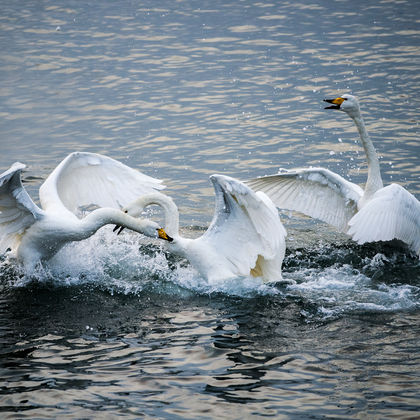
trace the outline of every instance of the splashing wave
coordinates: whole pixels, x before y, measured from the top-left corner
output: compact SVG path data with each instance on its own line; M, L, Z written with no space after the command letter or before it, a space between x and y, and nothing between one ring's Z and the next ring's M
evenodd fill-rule
M34 282L54 287L89 285L112 294L136 295L143 296L149 293L186 295L191 294L248 298L268 296L274 299L301 301L301 315L306 319L331 319L344 314L371 311L395 311L417 309L420 301L420 288L415 278L410 284L393 281L392 270L407 269L407 261L400 261L402 255L397 253L389 255L367 251L363 249L329 245L307 250L290 251L285 259L284 282L275 284L265 284L258 278L238 278L216 283L208 283L184 260L171 256L165 252L160 242L154 242L128 232L116 238L108 227L88 240L69 245L46 264L39 267L36 272L29 275L22 272L20 268L4 259L0 264L0 283L9 287L26 287ZM419 262L412 260L412 273L418 273Z

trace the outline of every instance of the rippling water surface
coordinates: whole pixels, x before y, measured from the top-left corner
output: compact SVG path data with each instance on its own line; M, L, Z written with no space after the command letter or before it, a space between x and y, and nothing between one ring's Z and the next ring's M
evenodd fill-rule
M193 237L202 234L213 214L213 193L207 176L219 172L242 179L275 172L280 167L323 165L362 185L366 177L366 165L355 127L346 114L324 110L322 100L349 91L359 96L366 125L379 153L384 183L398 182L420 198L419 98L420 36L417 1L199 1L38 2L21 0L12 2L0 1L0 172L18 160L26 164L25 185L35 200L40 183L67 154L76 150L103 153L161 179L180 208L183 233ZM3 258L0 262L0 417L5 418L232 418L415 418L420 407L420 268L419 261L394 243L358 246L326 225L283 211L282 220L289 232L282 284L264 285L257 279L239 279L213 284L205 283L186 261L170 256L159 245L127 232L117 239L107 227L88 240L63 249L52 261L30 276Z

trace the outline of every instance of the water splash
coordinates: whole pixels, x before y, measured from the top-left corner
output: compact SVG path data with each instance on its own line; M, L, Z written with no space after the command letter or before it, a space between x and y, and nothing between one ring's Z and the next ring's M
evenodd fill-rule
M411 279L407 278L407 282L401 282L400 270L405 269L412 273L418 273L418 260L410 259L397 251L386 250L386 255L382 253L375 253L371 246L363 247L352 245L341 248L333 249L329 246L317 249L317 257L314 257L314 250L308 250L306 254L298 251L288 256L295 258L292 272L287 273L287 278L293 281L286 287L286 297L302 300L305 305L300 314L309 321L333 319L345 314L369 312L387 312L413 310L420 308L420 288L415 278ZM395 278L399 279L396 283Z
M59 287L88 286L112 294L147 296L152 294L184 296L197 295L215 297L220 296L250 299L266 296L283 301L291 300L300 304L302 316L308 321L333 319L344 314L372 311L396 311L417 309L420 304L420 289L414 273L418 273L419 261L409 259L397 251L376 252L376 248L345 244L335 245L320 245L306 249L290 250L285 259L283 275L284 282L273 284L264 284L260 278L243 277L216 282L206 282L187 261L168 254L161 242L151 240L129 232L116 237L109 228L105 228L86 241L70 244L46 264L40 265L34 273L26 274L20 268L4 259L0 262L0 284L10 287L27 287L35 282L48 287ZM401 270L407 270L413 275L411 281L401 283Z
M150 291L164 293L183 293L188 290L198 294L210 295L219 293L233 296L250 297L261 294L276 294L280 292L272 285L265 285L259 278L237 278L219 282L208 283L197 273L195 269L184 260L174 257L166 253L161 243L128 232L117 237L112 233L110 228L105 228L85 241L71 243L64 248L47 263L40 264L35 271L29 274L24 272L23 269L7 260L3 260L1 270L3 279L7 278L7 283L12 287L25 287L35 282L54 287L89 285L105 290L112 294L116 293L125 294L139 294L144 291Z

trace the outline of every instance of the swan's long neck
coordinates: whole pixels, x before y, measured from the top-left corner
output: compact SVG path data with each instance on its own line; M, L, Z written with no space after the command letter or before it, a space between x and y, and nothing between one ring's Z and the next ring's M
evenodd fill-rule
M79 239L85 239L89 237L102 227L108 224L114 224L122 226L140 233L144 233L145 225L144 220L139 219L132 217L118 209L108 208L100 208L90 213L81 220L81 228L80 233L84 237Z
M141 211L146 207L150 205L157 205L161 207L164 211L165 223L165 231L172 237L179 237L179 212L177 207L173 200L169 197L161 193L157 192L144 195L139 199L137 201Z
M190 260L192 256L188 250L190 246L195 240L188 238L181 237L179 233L179 212L177 206L171 198L159 192L147 194L142 196L134 202L134 204L126 206L130 215L139 216L145 207L152 205L157 205L163 208L165 220L165 231L174 240L170 242L166 242L172 253L179 255Z
M378 157L376 151L372 142L368 134L362 117L358 111L355 115L350 115L354 121L358 129L362 145L364 149L366 155L368 166L368 176L365 188L364 196L364 200L368 199L379 189L383 188L383 184L380 171L380 167Z

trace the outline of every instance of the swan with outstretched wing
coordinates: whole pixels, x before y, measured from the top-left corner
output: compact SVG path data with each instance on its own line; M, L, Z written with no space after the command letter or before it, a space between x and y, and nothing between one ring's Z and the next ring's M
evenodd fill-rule
M265 281L276 281L281 280L281 267L285 252L285 242L286 232L280 220L276 207L264 193L254 191L243 183L233 178L221 175L214 175L210 177L215 190L215 211L213 219L207 231L200 237L195 239L185 238L179 235L179 215L177 206L171 198L159 192L144 195L123 209L133 216L139 216L148 205L158 205L163 208L165 216L165 231L168 235L166 244L170 251L187 259L207 281L212 282L243 276L261 277Z
M349 235L360 244L368 242L385 241L396 239L403 241L415 252L420 256L420 202L410 193L400 185L394 184L384 187L381 176L379 161L374 146L368 134L360 112L359 104L357 98L348 94L325 102L333 104L325 109L343 110L352 118L357 127L366 156L368 165L368 177L364 189L346 180L336 173L323 168L303 168L292 170L282 170L277 174L256 178L246 182L250 187L265 192L279 208L298 211L312 217L317 218L330 224Z
M21 173L25 165L17 162L0 175L0 254L10 251L11 255L23 263L27 270L32 270L39 261L50 259L65 243L86 239L92 235L101 227L107 224L119 223L131 229L152 237L159 237L160 228L155 222L132 218L119 209L140 195L163 188L161 181L148 176L106 156L90 153L75 152L66 157L44 182L40 189L41 208L33 202L21 183ZM82 209L90 206L100 207L83 217Z

